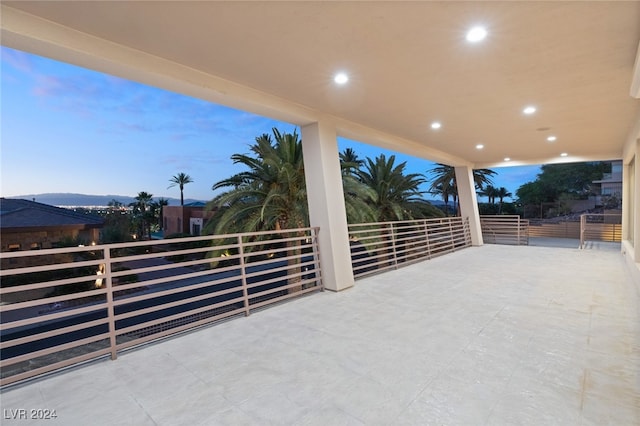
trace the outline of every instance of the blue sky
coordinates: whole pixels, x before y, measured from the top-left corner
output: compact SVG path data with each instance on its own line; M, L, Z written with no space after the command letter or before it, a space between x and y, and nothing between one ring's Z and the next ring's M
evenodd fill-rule
M213 197L212 184L242 170L239 166L233 165L230 156L235 153L247 153L256 136L270 132L273 127L290 132L297 128L293 125L207 102L1 46L1 196L12 196L52 192L134 196L141 191L152 193L155 197L180 197L178 188L168 188L170 177L181 172L189 174L195 181L185 186L185 198L208 200ZM407 161L407 171L413 173L424 173L433 167L432 162L345 139L339 138L339 150L352 147L361 158L395 154L398 161ZM494 187L504 186L513 194L521 184L535 179L539 166L494 169L499 173L494 179Z

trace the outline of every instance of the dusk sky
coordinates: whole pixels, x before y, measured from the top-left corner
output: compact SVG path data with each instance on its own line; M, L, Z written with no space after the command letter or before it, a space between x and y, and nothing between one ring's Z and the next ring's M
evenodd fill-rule
M4 197L52 192L134 196L141 190L153 194L154 198L165 197L179 198L179 188L168 188L172 176L184 171L195 181L185 186L185 198L209 200L213 197L212 184L244 169L233 164L229 157L235 153L247 153L256 137L276 127L281 131L292 132L296 126L196 99L1 46L1 192ZM534 180L539 166L497 168L493 186L505 186L513 195L521 184ZM338 138L340 152L349 146L362 158L395 153L376 147ZM396 153L397 162L406 161L410 173L425 173L434 166L432 162ZM427 193L424 198L436 198Z

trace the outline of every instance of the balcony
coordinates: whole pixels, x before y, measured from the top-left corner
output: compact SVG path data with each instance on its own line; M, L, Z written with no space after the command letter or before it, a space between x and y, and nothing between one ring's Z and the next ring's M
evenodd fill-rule
M629 276L618 250L586 250L525 246L487 245L461 250L358 280L356 287L340 293L316 292L285 304L279 304L237 320L226 321L119 353L117 361L101 360L5 388L2 395L3 424L30 424L55 410L57 424L539 424L628 425L640 423L640 324L638 288Z

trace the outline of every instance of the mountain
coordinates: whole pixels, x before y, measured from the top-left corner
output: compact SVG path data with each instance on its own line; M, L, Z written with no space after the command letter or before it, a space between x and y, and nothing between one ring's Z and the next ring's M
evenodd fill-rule
M109 202L115 199L120 202L125 206L135 201L135 197L118 195L93 195L70 193L43 193L41 194L32 194L7 197L5 198L20 199L24 199L39 202L45 204L57 206L107 206ZM169 205L180 205L180 200L175 198L165 198L169 201ZM184 199L185 204L193 202L204 201L193 199ZM156 201L161 197L152 198Z
M76 206L80 207L85 206L107 206L109 202L115 199L125 205L135 202L135 198L130 196L116 195L92 195L72 193L44 193L40 194L31 194L7 197L5 198L24 199L54 206ZM428 200L433 206L440 206L444 205L443 200L432 199ZM180 200L176 198L165 198L169 200L169 205L174 206L180 205ZM210 200L184 199L185 204L196 202L206 202ZM157 200L161 197L154 197L154 200Z

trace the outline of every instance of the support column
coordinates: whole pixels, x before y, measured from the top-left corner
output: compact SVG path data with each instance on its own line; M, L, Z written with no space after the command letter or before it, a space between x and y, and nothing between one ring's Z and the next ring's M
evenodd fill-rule
M301 130L310 221L311 226L320 226L319 240L321 263L324 287L329 290L340 291L353 286L354 282L351 260L346 213L345 209L336 130L332 124L324 122L318 122L304 126Z
M469 219L470 233L473 246L479 246L483 245L483 241L478 208L477 199L473 177L473 170L467 166L455 167L456 180L460 207L460 213L461 217Z
M629 162L623 161L623 182L622 205L623 234L622 239L629 242L632 249L631 258L635 263L640 263L640 139L635 142L635 146L631 154L631 158Z

